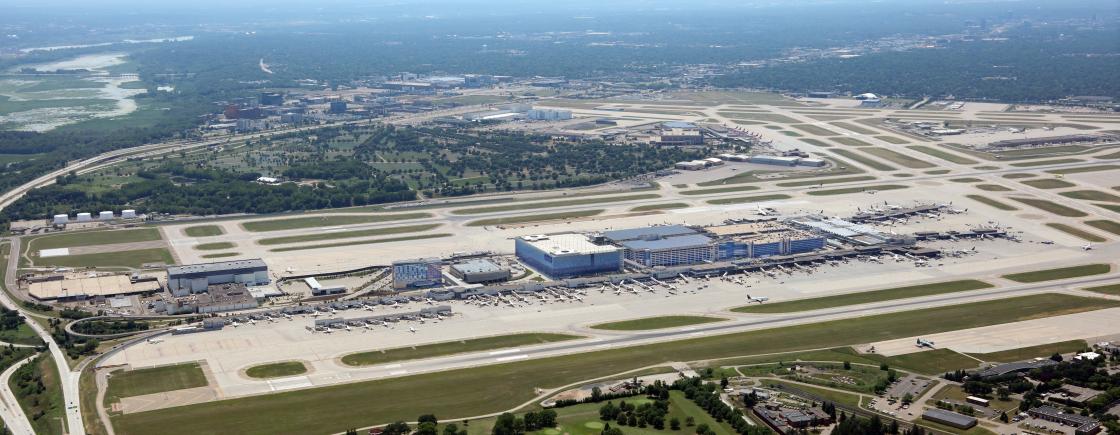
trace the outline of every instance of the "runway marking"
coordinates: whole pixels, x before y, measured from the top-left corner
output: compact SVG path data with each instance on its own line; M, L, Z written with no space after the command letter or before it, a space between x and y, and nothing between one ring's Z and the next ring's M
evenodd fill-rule
M400 368L403 366L400 364L388 364L390 365L386 365L378 367L380 369L395 369Z
M310 387L313 385L307 376L297 376L288 378L276 379L267 381L271 391L280 391L297 388Z
M523 354L519 354L521 355L516 355L512 356L496 358L497 363L498 362L503 362L523 359L527 359L529 355Z
M390 372L389 375L395 375L393 376L399 375L403 375L409 373L408 370L398 370L396 371Z
M512 349L502 350L490 352L489 351L489 355L493 356L514 353L518 353L522 351L518 348L514 348Z

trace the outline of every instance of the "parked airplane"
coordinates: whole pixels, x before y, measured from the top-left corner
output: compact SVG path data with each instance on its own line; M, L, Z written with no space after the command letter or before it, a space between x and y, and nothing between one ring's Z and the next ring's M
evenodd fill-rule
M418 332L417 331L414 327L410 326L409 328L409 332L414 333Z
M162 338L150 338L146 341L150 344L156 344L160 343L164 341Z
M916 343L917 347L925 347L932 348L934 347L934 343L933 341L921 338L917 338Z
M1093 250L1092 243L1087 243L1086 245L1082 246L1082 249L1086 251Z

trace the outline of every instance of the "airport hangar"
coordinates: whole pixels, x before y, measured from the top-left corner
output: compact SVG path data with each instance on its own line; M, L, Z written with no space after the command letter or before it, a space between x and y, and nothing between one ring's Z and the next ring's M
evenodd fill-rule
M515 239L515 252L518 258L544 275L560 278L599 273L619 272L627 263L641 267L658 267L705 263L717 261L795 254L824 249L827 239L819 233L799 229L778 220L765 220L753 222L697 228L680 225L656 226L586 234L570 233L522 236Z
M235 283L251 286L265 285L270 283L267 265L260 259L252 259L167 267L168 281L167 288L176 298L198 293L206 292L210 286Z

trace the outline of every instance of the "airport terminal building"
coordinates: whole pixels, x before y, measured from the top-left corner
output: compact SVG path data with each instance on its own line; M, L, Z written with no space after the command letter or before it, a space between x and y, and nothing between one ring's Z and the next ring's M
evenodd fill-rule
M270 283L267 265L260 259L251 259L167 267L168 281L167 288L174 296L179 297L205 292L210 286L215 285L236 283L251 286L265 285Z
M392 262L392 267L393 287L398 290L414 288L419 288L437 286L443 284L442 265L442 260L439 258L419 258L421 259L403 260Z
M558 278L600 273L621 271L623 262L622 250L614 245L593 243L590 237L585 234L567 234L521 236L515 239L515 253L520 260L545 275Z

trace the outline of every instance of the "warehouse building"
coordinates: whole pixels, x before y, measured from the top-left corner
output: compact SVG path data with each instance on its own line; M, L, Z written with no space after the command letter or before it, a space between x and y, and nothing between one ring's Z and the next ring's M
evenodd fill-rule
M29 279L28 294L41 301L54 300L62 301L81 300L91 298L154 293L161 290L159 282L155 277L138 275L121 275L70 277L62 275L52 275Z
M568 120L572 119L572 112L568 110L548 109L531 109L526 112L527 119L532 120L551 121Z
M418 288L437 286L443 284L442 265L442 260L438 258L422 258L418 259L404 260L392 262L393 287L399 290L403 289Z
M250 286L266 285L270 283L267 265L260 259L241 260L168 267L168 289L174 296L179 297L207 291L208 287L221 284L238 283Z
M532 235L515 238L515 253L522 262L534 268L540 273L550 277L567 277L590 274L621 271L623 262L622 250L607 243L594 243L586 234L556 234L552 235Z
M313 296L319 296L341 294L345 294L348 289L344 286L323 286L315 277L308 277L303 279L307 285Z
M510 268L501 266L488 259L473 259L468 261L455 264L450 267L450 274L464 282L472 284L477 283L496 282L509 280L511 276Z
M931 408L922 413L922 419L949 426L960 429L969 429L977 424L977 419L969 416L941 409Z
M1076 435L1091 435L1099 433L1102 428L1098 420L1085 416L1074 413L1065 412L1055 407L1047 405L1030 408L1027 413L1032 417L1074 427Z

